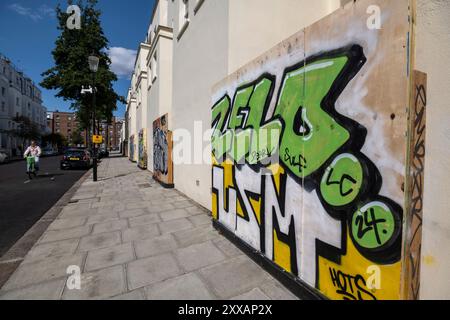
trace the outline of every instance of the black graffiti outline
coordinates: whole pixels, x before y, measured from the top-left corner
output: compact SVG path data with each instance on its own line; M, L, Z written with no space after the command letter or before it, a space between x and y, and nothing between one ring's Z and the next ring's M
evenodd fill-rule
M350 138L317 170L308 177L301 178L296 175L282 161L280 164L291 178L297 181L308 192L316 191L324 208L330 216L341 222L341 248L335 247L316 239L316 288L320 290L319 279L319 258L322 257L337 264L341 264L341 258L347 254L347 229L351 224L353 214L357 211L358 204L360 205L376 199L383 201L392 211L396 223L395 227L397 238L392 237L388 243L377 249L370 249L362 248L353 238L352 232L349 232L352 241L360 253L371 261L381 264L390 264L399 260L401 255L401 235L403 216L403 211L401 207L391 200L377 195L381 188L382 178L377 168L370 159L360 152L365 143L367 135L367 129L357 122L338 113L334 104L350 82L359 72L367 61L361 46L357 45L352 45L346 47L315 55L307 58L303 61L285 69L281 83L284 83L288 73L320 60L346 56L348 60L321 103L322 110L327 113L340 125L348 131ZM365 173L362 186L358 195L351 204L341 207L333 207L326 203L320 194L320 182L325 170L338 154L350 153L356 156L360 162ZM281 128L279 146L284 133L287 122L277 112L278 104L269 119L267 115L273 96L275 77L266 73L252 82L236 89L233 101L229 106L226 112L226 121L224 121L220 133L225 134L225 130L228 126L237 93L260 82L265 78L272 80L271 87L267 96L261 119L260 127L277 120L282 124ZM246 164L255 171L261 170L264 166L259 162L255 164ZM230 100L226 93L214 106L213 110L224 98ZM248 107L254 92L254 88L247 102ZM277 94L277 101L280 101L281 89ZM219 114L213 122L219 123ZM264 205L263 192L262 190L261 200ZM252 128L245 123L245 129ZM218 190L213 189L213 193L218 194ZM224 192L228 193L228 189L224 187ZM237 164L232 169L241 167ZM228 204L228 197L223 200ZM232 179L235 179L234 170ZM266 242L261 241L262 246ZM286 243L292 248L292 244ZM389 243L392 247L387 247ZM295 262L292 266L297 266ZM264 226L263 222L260 227Z
M412 167L413 165L413 179L412 188L411 211L412 215L411 226L414 218L418 221L416 228L413 232L408 244L410 249L417 238L421 233L423 224L423 220L422 216L423 212L423 187L422 178L424 174L425 166L425 153L426 149L425 144L425 136L426 124L424 120L427 106L427 93L424 84L416 85L416 95L414 103L414 126L413 128L415 136ZM413 299L418 301L420 292L420 283L421 253L421 244L419 244L418 252L414 255L409 249L408 253L408 257L411 268L411 280L410 287ZM416 197L413 196L417 193Z

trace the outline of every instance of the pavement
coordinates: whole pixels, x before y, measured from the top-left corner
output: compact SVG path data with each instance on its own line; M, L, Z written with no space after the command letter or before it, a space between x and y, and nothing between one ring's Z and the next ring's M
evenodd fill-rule
M87 171L60 171L60 157L48 157L40 159L40 170L38 178L30 181L25 173L26 166L25 161L15 162L0 165L0 257L1 257L55 204L83 175Z
M123 157L104 159L99 169L99 181L95 184L89 175L73 193L69 201L33 247L0 291L0 300L15 299L33 300L37 299L68 300L92 299L139 300L210 300L221 299L244 300L297 299L294 295L213 228L209 212L176 190L163 188L152 180L150 172L141 170ZM77 271L81 272L80 285L77 289Z

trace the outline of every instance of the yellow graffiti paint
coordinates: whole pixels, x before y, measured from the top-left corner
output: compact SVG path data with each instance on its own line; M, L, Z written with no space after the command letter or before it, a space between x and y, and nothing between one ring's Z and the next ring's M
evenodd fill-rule
M218 216L217 199L217 195L213 193L212 196L212 216L214 220L218 220Z
M283 242L278 239L277 233L274 229L273 233L274 255L274 262L279 266L285 270L290 273L291 271L291 250L289 246Z
M271 171L273 176L276 188L276 190L278 194L280 193L281 183L281 175L283 175L285 174L285 170L278 164L274 164L270 166L267 169Z
M364 258L357 250L353 244L348 233L347 238L347 254L341 258L341 264L336 264L322 257L319 257L318 280L319 278L318 288L324 295L333 300L340 300L351 297L360 298L366 300L373 300L374 297L378 300L396 300L400 299L400 285L399 280L401 277L401 261L391 265L378 265ZM371 279L373 269L379 270L379 289L369 289L367 285ZM333 281L331 273L339 274L339 281ZM354 279L360 277L359 281Z
M260 197L258 200L257 200L250 198L250 203L256 216L257 220L259 225L261 225L261 203L262 201Z
M242 208L241 202L242 201L238 200L236 206L236 211L237 215L243 218L245 218L245 215Z

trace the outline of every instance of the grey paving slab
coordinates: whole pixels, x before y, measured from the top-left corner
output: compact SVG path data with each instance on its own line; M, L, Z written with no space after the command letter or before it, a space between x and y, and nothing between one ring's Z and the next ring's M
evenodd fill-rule
M192 201L188 200L184 200L180 201L176 201L171 204L176 208L182 208L191 207L195 204Z
M110 221L119 220L119 214L115 212L111 212L109 213L105 213L93 215L88 217L87 221L87 225L89 225L101 223Z
M149 207L150 204L147 202L141 201L139 202L131 202L126 204L126 210L139 209L143 209Z
M183 272L172 255L167 253L161 255L135 261L128 264L127 269L128 285L131 290L147 286L151 284L181 275Z
M173 210L163 211L165 212L160 212L159 215L163 221L167 221L179 219L187 217L191 216L190 215L186 210L182 209L171 209Z
M68 229L82 226L86 224L87 218L88 217L74 217L72 218L61 219L57 219L49 226L48 230L55 230Z
M161 236L146 240L136 241L134 243L135 251L138 258L144 258L172 251L177 249L178 245L177 243L171 234L166 234Z
M235 258L200 270L201 275L211 286L215 294L222 299L227 299L242 294L251 290L259 285L269 278L268 274L246 256L239 256Z
M79 243L79 238L74 238L76 239L71 239L53 242L41 244L34 246L28 253L23 262L23 264L32 263L42 261L52 257L73 254L76 250Z
M85 267L85 271L89 272L95 270L109 267L126 263L135 260L134 252L133 247L131 243L120 245L108 248L96 250L92 250L88 252Z
M204 225L204 226L182 230L172 233L177 241L182 247L186 247L191 245L208 241L220 237L219 233L210 225Z
M150 300L212 300L216 297L209 291L207 287L199 277L199 276L194 273L190 273L181 276L156 283L145 288L146 297Z
M125 274L122 265L110 268L104 269L94 272L81 274L81 290L75 289L73 290L65 289L63 295L63 300L95 300L104 299L116 296L125 292L126 290L126 285Z
M189 229L194 227L194 226L188 219L184 218L180 219L174 220L158 223L159 227L162 233L172 233L177 231Z
M164 212L164 211L176 209L171 203L166 203L164 198L159 200L162 200L160 201L150 200L155 203L154 204L154 205L148 208L148 211L151 213L155 213Z
M249 300L247 301L256 300L272 300L258 288L255 288L250 291L232 298L229 300Z
M128 218L141 216L146 215L150 214L149 213L147 210L143 209L127 209L119 213L120 218Z
M74 254L52 257L44 261L33 263L20 265L19 267L3 287L1 289L7 291L41 283L42 282L52 280L66 276L68 267L73 266L79 266L81 269L84 259L85 254L77 253L79 254Z
M129 221L121 219L123 220L114 220L101 223L94 224L92 234L107 233L105 232L124 230L128 228L128 222Z
M202 214L207 215L207 211L204 209L198 206L189 206L184 209L190 213L190 215L197 215Z
M48 282L44 282L36 285L32 285L24 288L5 292L0 291L0 300L60 300L64 287L66 283L66 278L61 278L63 279L53 280Z
M204 213L202 213L200 214L188 217L188 220L194 224L196 226L208 225L212 224L212 217Z
M196 244L185 248L179 249L175 252L175 255L183 269L187 271L192 271L210 265L212 265L224 260L227 257L211 242L203 242L205 243Z
M156 237L160 235L160 232L157 225L155 224L151 224L149 225L145 225L132 228L123 230L122 233L122 238L123 242L129 242L139 240L143 240L152 238Z
M229 257L231 258L236 257L240 255L241 255L245 254L232 243L227 239L223 237L219 237L211 241L224 253Z
M215 230L212 226L210 213L176 190L166 190L152 180L149 172L141 170L124 158L103 159L99 169L99 182L93 183L88 177L73 198L78 201L67 205L23 261L0 292L0 299L108 299L119 300L166 299L184 300L211 299L297 299L290 292ZM81 290L70 290L65 286L68 266L79 266L83 273Z
M126 301L127 300L136 301L141 300L145 300L145 294L142 289L138 289L140 290L135 290L127 293L110 298L110 300L122 300Z
M92 250L110 247L121 244L121 235L119 230L114 232L104 233L83 237L80 242L78 249L79 252L84 252Z
M275 279L272 278L268 280L259 285L259 288L269 297L274 300L298 300L298 298L293 294L285 287Z
M148 215L138 216L140 217L129 218L129 223L130 227L142 226L143 225L154 224L162 221L158 214L146 214Z
M43 235L39 241L40 244L44 243L70 239L77 238L81 238L81 237L89 235L91 232L91 226L83 226L79 227L61 230L54 230L46 231Z

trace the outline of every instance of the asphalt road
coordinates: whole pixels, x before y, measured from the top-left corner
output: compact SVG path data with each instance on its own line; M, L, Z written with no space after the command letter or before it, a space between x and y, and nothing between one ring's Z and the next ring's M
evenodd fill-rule
M40 171L38 177L29 181L25 171L27 164L23 161L10 163L5 165L0 165L0 257L6 253L72 186L77 182L86 171L82 170L60 170L59 166L60 156L44 158L40 158Z

